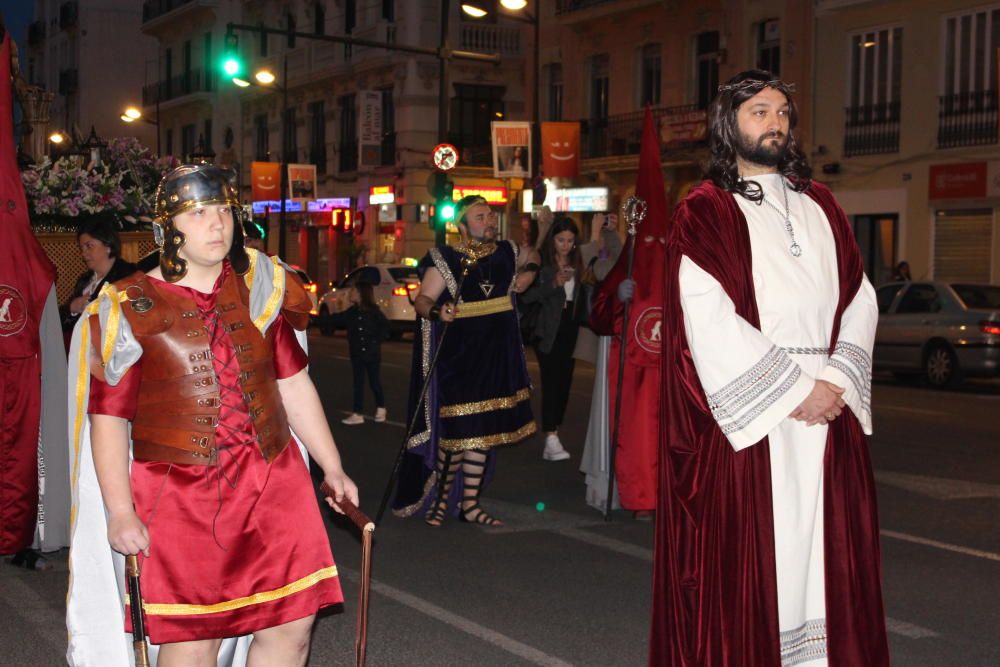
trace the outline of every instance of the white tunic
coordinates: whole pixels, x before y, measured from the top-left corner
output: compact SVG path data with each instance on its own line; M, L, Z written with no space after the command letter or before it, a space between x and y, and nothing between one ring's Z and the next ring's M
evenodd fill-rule
M741 450L769 437L782 665L826 665L826 647L823 536L823 459L828 428L825 424L809 427L788 417L811 392L816 379L824 379L845 389L843 397L867 434L871 434L870 392L872 347L878 315L874 291L867 277L844 313L837 347L830 355L830 338L839 295L839 279L834 236L824 213L811 198L788 189L790 217L802 255L794 258L790 251L791 241L784 224L784 203L779 175L753 177L764 189L766 198L783 212L765 202L759 205L738 195L734 197L747 220L752 256L752 273L761 326L759 331L736 314L734 304L717 281L687 257L682 258L679 275L686 334L693 361L714 416L735 450Z

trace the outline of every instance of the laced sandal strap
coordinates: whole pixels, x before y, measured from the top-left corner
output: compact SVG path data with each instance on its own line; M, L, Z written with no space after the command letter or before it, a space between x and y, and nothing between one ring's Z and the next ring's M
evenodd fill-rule
M504 525L502 521L494 517L487 512L477 503L472 506L461 510L460 515L460 521L467 523L471 523L488 526L494 526L498 527Z

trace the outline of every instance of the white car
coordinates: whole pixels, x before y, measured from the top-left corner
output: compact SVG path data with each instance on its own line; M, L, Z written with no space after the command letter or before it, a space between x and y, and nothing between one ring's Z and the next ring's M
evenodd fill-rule
M331 321L330 314L341 309L333 304L339 304L344 298L346 289L361 283L372 284L376 302L389 321L393 338L399 338L403 333L414 331L416 315L413 306L415 296L420 286L420 277L416 267L399 264L387 264L379 263L360 267L350 272L339 281L333 289L321 296L319 308L319 328L324 335L333 335L335 327Z

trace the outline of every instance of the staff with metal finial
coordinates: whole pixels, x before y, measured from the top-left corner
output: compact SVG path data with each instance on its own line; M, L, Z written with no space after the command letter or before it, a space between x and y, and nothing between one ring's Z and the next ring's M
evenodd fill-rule
M444 339L452 322L443 322L434 353L429 365L411 418L396 457L374 520L376 526L380 523L391 497L408 444L420 415L421 406L425 404L427 395L434 372L437 366ZM480 257L465 255L461 261L462 269L455 292L455 298L460 299L464 283L471 269L479 261ZM450 453L446 454L444 471L450 463Z
M610 450L608 476L608 485L606 501L605 520L610 521L614 490L616 454L619 440L622 403L622 389L626 359L626 347L628 336L631 298L624 302L623 317L620 335L619 360L616 387L616 394L613 421L613 431ZM627 232L631 238L627 248L627 263L626 280L632 279L637 230L638 226L645 218L648 206L645 200L632 195L622 206L622 211L628 225Z

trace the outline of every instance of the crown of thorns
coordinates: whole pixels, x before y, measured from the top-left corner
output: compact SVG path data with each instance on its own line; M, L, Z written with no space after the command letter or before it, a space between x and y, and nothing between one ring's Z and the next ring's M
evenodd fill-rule
M718 92L732 92L751 91L758 92L767 87L773 88L786 93L794 93L796 87L794 83L786 83L778 79L773 79L765 81L754 79L750 79L739 82L723 84L718 86Z

